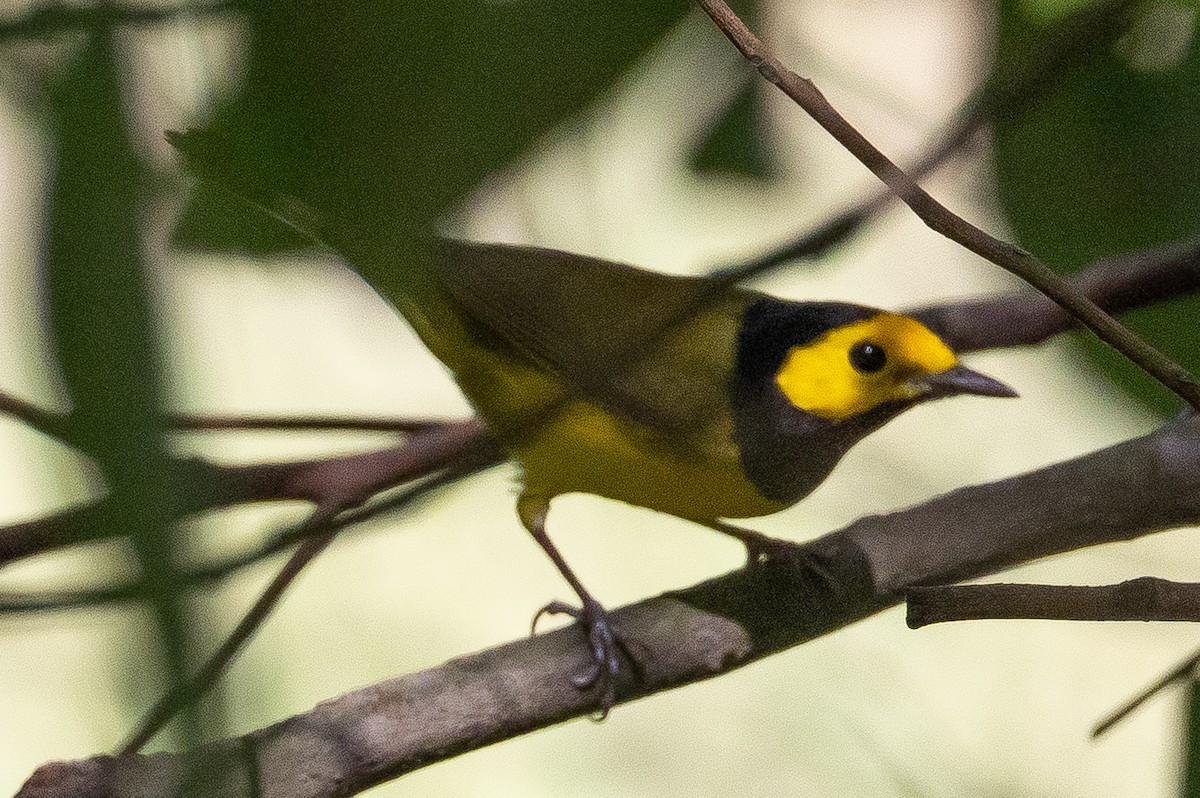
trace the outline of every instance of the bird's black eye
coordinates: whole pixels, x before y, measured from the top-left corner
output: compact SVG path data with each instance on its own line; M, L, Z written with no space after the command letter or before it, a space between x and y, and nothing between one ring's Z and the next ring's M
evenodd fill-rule
M880 371L886 363L886 354L883 348L875 343L863 342L854 346L849 353L849 359L852 366L858 371L864 373L872 373Z

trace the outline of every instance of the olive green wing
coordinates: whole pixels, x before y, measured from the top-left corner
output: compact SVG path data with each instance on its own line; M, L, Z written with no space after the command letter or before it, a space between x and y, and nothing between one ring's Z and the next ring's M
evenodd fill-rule
M478 344L515 357L554 376L575 396L678 439L703 437L728 422L728 386L741 314L751 299L742 291L715 296L709 280L659 274L595 258L548 249L442 240L434 258L435 274L462 313L473 322Z

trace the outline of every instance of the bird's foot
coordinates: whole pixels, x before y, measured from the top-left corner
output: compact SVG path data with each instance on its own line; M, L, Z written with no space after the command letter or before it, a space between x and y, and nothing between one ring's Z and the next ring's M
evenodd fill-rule
M800 554L800 549L798 545L789 541L782 540L755 531L737 528L737 537L745 546L747 558L747 566L752 568L764 566L773 561L789 561L797 559ZM725 527L723 531L728 532L729 527Z
M787 541L774 538L764 534L741 529L740 538L747 550L747 569L764 568L771 564L786 564L794 568L800 568L815 576L816 583L826 589L836 600L844 598L844 589L841 583L820 559L803 546Z
M607 610L595 600L589 598L582 601L582 607L576 607L560 601L552 601L538 611L533 620L531 634L535 630L538 622L543 615L566 615L575 619L583 628L586 635L591 655L591 663L571 678L572 685L581 691L596 690L599 694L599 709L595 719L603 721L615 702L615 690L622 655L627 659L635 675L641 677L642 667L637 657L633 654L631 641L620 633L613 623Z

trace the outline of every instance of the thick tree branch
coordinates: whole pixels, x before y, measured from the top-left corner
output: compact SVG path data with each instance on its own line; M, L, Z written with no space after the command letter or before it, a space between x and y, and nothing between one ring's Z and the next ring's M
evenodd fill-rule
M722 673L852 623L900 600L911 587L981 576L1041 556L1127 539L1200 521L1200 418L1190 415L1147 435L1080 458L995 483L961 489L905 511L863 519L802 547L781 543L759 564L616 611L617 622L644 646L645 681L626 676L618 692L619 703ZM344 696L272 727L205 749L221 763L214 795L347 796L437 760L592 711L595 697L570 688L568 679L587 655L576 629L570 628L459 659L429 671L398 678ZM161 755L106 758L48 765L36 772L19 797L172 795L184 759ZM251 792L245 779L255 772L260 792Z
M1113 585L1089 586L1026 584L990 584L946 585L912 588L907 595L906 625L914 629L941 622L992 619L1030 619L1092 621L1200 621L1200 584L1175 582L1154 577L1140 577Z
M1195 409L1200 410L1200 386L1190 372L1154 348L1108 314L1094 302L1074 290L1047 265L1029 253L994 237L952 212L930 195L855 128L832 106L812 82L796 74L774 57L723 0L696 0L715 24L767 81L776 86L795 102L884 183L931 229L1019 277L1042 292L1114 348L1182 398Z

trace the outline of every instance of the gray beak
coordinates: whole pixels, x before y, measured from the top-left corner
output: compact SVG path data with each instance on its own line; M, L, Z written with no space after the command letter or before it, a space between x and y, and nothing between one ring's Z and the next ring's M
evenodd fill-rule
M1017 392L1003 383L960 365L938 373L925 375L911 380L910 385L921 397L929 399L964 394L994 397L1013 398L1018 396Z

